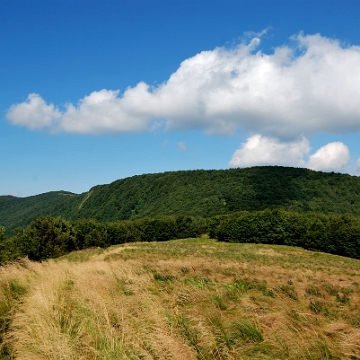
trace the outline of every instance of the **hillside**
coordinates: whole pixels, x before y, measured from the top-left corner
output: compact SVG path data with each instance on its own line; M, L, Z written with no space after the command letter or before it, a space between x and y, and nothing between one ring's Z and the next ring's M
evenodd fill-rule
M30 223L32 219L41 215L52 215L57 216L70 217L74 207L79 199L79 195L78 195L63 191L54 192L56 191L25 198L20 198L12 196L0 196L0 225L5 227L7 229L13 229L20 226L25 227Z
M344 174L316 172L304 168L273 167L257 167L242 169L180 171L141 175L119 180L107 185L97 185L85 193L77 195L66 192L52 192L26 198L19 198L8 196L0 196L0 225L5 226L7 230L28 225L34 217L42 215L60 216L66 219L73 220L84 218L93 218L101 222L168 215L189 215L206 217L244 210L261 210L267 208L280 208L302 212L344 213L360 216L360 178Z
M125 244L104 249L94 248L69 254L61 258L38 263L25 260L21 263L0 267L0 359L59 359L59 353L62 360L79 359L180 359L229 359L287 360L360 359L360 273L359 260L303 250L299 248L273 245L221 243L205 238L163 242Z

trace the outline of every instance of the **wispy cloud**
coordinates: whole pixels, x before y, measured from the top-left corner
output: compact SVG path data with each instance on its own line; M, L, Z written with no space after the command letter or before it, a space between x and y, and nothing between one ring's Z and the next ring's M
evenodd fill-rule
M187 147L185 143L186 142L181 141L183 142L178 142L177 145L178 151L182 152L186 152L187 151Z

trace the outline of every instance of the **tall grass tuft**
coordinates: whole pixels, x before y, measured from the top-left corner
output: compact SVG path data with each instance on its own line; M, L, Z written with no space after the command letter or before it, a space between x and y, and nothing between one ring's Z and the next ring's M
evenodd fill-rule
M261 343L264 339L261 329L258 324L249 321L245 319L235 321L232 325L232 329L230 337L232 342L236 342L237 341L242 340L246 342Z

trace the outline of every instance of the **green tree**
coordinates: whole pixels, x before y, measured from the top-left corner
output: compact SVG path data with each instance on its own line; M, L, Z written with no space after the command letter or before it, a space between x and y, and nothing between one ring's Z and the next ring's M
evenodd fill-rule
M45 217L41 217L33 220L29 227L24 230L18 232L16 239L17 244L20 249L22 254L27 255L32 260L37 260L37 261L60 256L65 254L75 249L74 236L71 225L67 222L60 218Z

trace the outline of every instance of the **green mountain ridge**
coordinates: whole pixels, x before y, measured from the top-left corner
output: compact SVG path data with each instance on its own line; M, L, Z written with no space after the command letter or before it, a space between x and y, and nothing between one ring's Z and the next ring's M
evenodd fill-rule
M85 193L79 194L63 191L55 191L25 198L19 198L11 196L0 196L0 224L10 231L20 226L25 228L35 217L46 215L72 220L90 218L103 222L169 215L188 215L206 217L246 210L251 211L276 208L300 212L344 213L360 217L360 178L346 174L318 172L307 169L275 166L261 166L241 169L215 170L200 170L178 171L139 175L115 181L106 185L97 185Z

